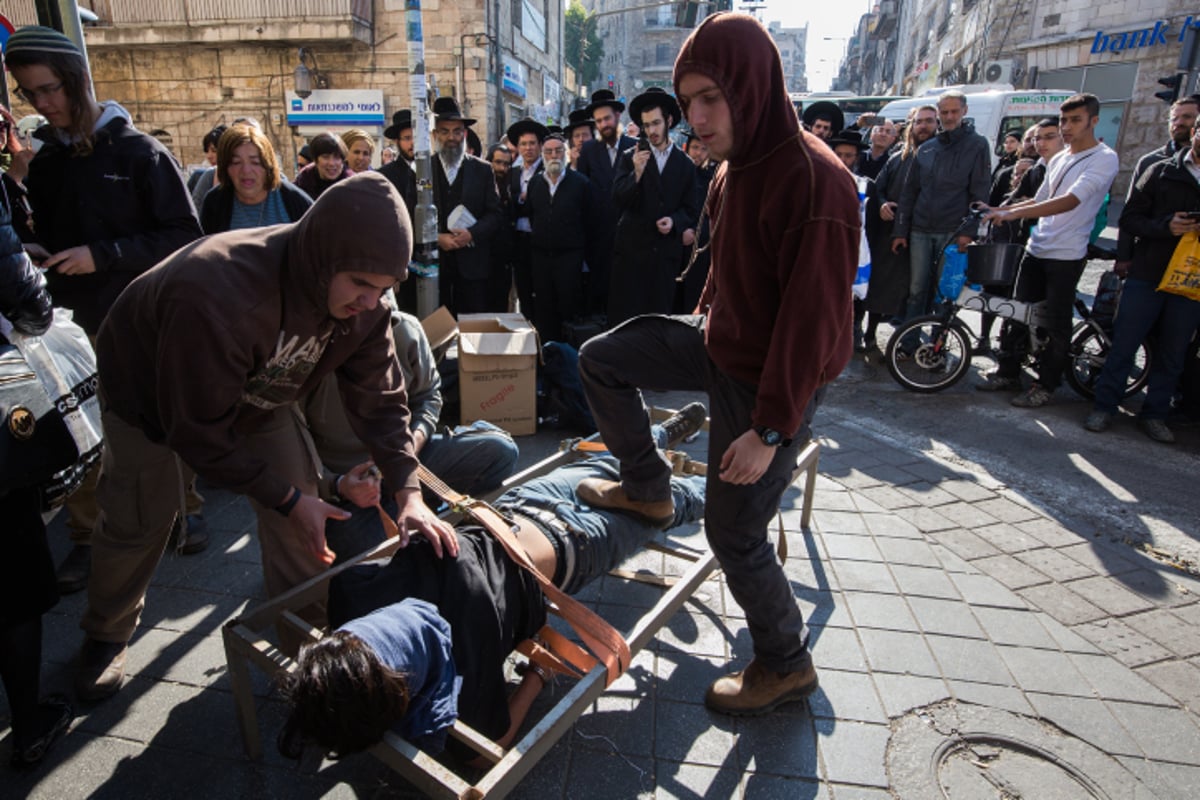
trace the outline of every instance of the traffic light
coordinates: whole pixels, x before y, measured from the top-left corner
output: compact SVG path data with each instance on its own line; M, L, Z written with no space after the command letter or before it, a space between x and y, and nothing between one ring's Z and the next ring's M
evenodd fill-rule
M699 8L699 4L698 0L683 0L678 5L676 12L676 18L675 23L676 27L689 28L694 28L696 24Z
M1156 92L1154 96L1169 104L1174 103L1178 97L1182 80L1182 74L1177 74L1167 77L1158 79L1158 83L1166 88L1165 90Z

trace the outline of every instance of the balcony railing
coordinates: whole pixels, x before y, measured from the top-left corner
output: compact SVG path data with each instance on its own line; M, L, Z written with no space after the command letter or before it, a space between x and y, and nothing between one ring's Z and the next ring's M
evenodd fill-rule
M245 0L83 0L78 4L93 11L100 18L99 27L130 25L176 24L181 25L207 25L224 22L244 23L258 21L302 21L310 19L350 18L356 23L370 26L372 21L372 0L256 0L252 3ZM23 0L4 10L15 26L35 24L37 20L33 0Z

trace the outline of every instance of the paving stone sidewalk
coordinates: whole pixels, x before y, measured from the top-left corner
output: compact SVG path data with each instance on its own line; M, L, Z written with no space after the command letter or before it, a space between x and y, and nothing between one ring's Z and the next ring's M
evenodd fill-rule
M788 492L782 517L789 536L788 572L808 618L822 687L809 701L760 719L729 719L708 713L700 702L706 686L729 667L747 664L752 652L745 624L719 576L707 582L616 683L556 746L514 794L528 798L735 797L864 799L905 796L888 775L888 741L904 714L946 700L1043 719L1106 754L1151 797L1200 797L1200 582L1072 522L1069 509L1040 509L986 476L903 450L843 423L825 428L812 531L800 531L800 492ZM214 543L203 555L165 558L153 585L139 632L130 650L129 683L113 700L80 710L75 727L36 774L4 774L0 797L405 797L417 794L368 756L314 765L286 761L269 746L283 709L264 678L256 684L267 753L261 764L242 758L220 636L220 625L262 597L258 547L246 502L212 491L207 507ZM84 597L74 594L47 616L45 652L48 689L68 692ZM607 576L583 596L618 626L631 624L656 597L654 590ZM642 553L634 565L665 571L661 554ZM58 557L67 549L60 521L52 534Z

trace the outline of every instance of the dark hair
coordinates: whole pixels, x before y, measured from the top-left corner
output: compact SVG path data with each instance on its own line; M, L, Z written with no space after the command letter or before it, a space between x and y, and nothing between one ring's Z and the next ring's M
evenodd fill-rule
M344 162L347 158L348 152L345 143L337 136L328 132L323 132L315 136L310 140L309 145L313 162L323 155L338 155Z
M503 143L497 143L490 146L487 152L487 159L490 163L497 152L504 152L512 156L511 149Z
M1060 125L1058 118L1048 117L1040 120L1036 123L1034 127L1041 129L1049 127L1053 127L1058 128Z
M210 147L217 147L221 137L228 128L224 124L216 126L202 137L202 151L207 152Z
M672 124L681 121L674 116L679 113L668 101L669 97L665 95L661 98L653 97L645 101L639 111L637 120L632 120L640 129L642 125L642 117L645 113L654 109L659 109L664 119L667 120L667 127L670 128ZM656 93L646 93L649 94L658 94Z
M94 101L91 86L91 79L84 60L81 56L63 52L29 51L23 50L5 55L7 68L41 65L49 68L63 85L62 90L69 103L72 121L66 131L73 142L72 148L74 156L85 156L91 154L93 147L93 128L95 121L92 117L90 109Z
M478 157L482 150L482 144L477 134L468 126L466 134L466 141L467 151Z
M235 124L223 133L217 145L217 180L223 186L229 184L228 169L235 152L243 143L252 143L258 151L264 172L264 183L268 192L277 189L281 182L277 158L271 142L259 128L244 124Z
M1200 95L1193 94L1178 98L1171 106L1172 109L1178 106L1188 104L1194 105L1200 108Z
M380 741L386 731L407 713L410 696L405 676L382 663L370 646L349 631L336 631L329 636L302 648L298 657L296 670L282 679L280 689L293 709L278 740L280 752L289 757L298 757L301 742L315 742L336 758L365 750Z
M1099 117L1100 113L1100 103L1098 98L1094 94L1086 93L1081 93L1072 96L1062 103L1059 111L1064 112L1073 111L1081 108L1085 109L1089 118Z

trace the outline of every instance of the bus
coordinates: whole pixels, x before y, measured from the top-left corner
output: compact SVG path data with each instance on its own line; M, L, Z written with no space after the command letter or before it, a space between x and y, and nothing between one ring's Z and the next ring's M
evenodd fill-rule
M876 113L889 102L900 99L906 96L859 96L849 92L834 92L808 93L791 93L790 97L798 117L802 114L804 107L809 104L820 101L827 101L832 102L840 108L843 114L847 125L852 124L859 115L866 113Z

